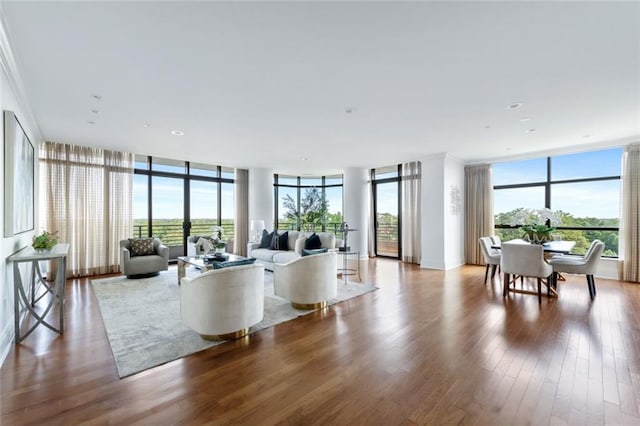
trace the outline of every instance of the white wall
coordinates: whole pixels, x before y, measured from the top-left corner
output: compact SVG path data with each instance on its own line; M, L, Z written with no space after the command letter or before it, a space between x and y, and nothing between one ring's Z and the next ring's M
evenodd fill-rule
M4 259L25 246L30 244L34 231L30 231L13 237L3 238L0 247L0 276L4 278L0 290L0 365L1 365L13 344L14 332L14 325L13 268L8 266ZM3 67L0 77L0 105L3 110L10 110L14 112L34 146L35 156L37 160L39 141L35 139L34 134L31 130L31 125L22 112L10 83L9 79ZM0 150L0 174L2 178L2 185L0 185L0 202L4 203L4 150ZM35 170L35 209L36 215L34 224L37 228L38 221L38 168L36 159ZM4 226L4 211L12 207L5 205L0 216L0 226ZM0 137L4 138L4 122L0 114Z
M359 251L361 259L368 257L368 249L369 207L368 174L368 169L360 168L346 168L343 177L344 219L350 228L358 230L348 234L348 243L352 251Z
M15 113L34 147L35 158L37 159L39 146L41 139L39 130L28 106L24 101L25 97L20 95L24 92L20 77L17 73L14 59L10 48L5 30L0 19L0 104L1 110L9 110ZM0 276L2 280L0 284L0 364L1 366L13 344L14 332L14 326L13 267L8 268L5 259L20 249L30 244L35 231L26 232L16 236L5 238L4 231L0 229L0 235L4 236L0 245ZM0 176L2 176L2 183L0 187L0 200L3 204L3 208L0 214L0 226L4 225L4 211L13 207L4 205L4 152L3 148L0 152ZM36 229L39 222L38 211L39 198L38 193L38 167L36 159L34 182L35 188L34 222ZM0 110L0 138L4 139L4 125L2 115ZM2 4L0 2L0 14Z

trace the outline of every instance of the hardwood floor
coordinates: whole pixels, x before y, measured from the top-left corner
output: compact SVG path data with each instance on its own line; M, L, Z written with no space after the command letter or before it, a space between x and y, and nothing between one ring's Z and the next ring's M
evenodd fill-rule
M374 259L362 263L363 280L380 286L379 290L298 319L258 332L243 340L227 343L121 380L118 377L97 304L88 279L70 280L67 284L66 331L61 337L42 327L12 350L0 371L0 425L45 424L279 424L421 424L640 424L640 285L601 279L597 280L598 295L592 304L584 277L570 276L560 284L560 299L544 299L539 307L536 296L513 294L503 301L500 276L484 286L484 267L467 266L451 271L431 271L385 259Z

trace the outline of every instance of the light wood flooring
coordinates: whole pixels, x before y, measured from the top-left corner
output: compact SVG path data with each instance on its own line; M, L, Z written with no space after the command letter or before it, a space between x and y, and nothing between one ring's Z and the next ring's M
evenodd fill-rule
M598 293L595 302L590 302L586 282L583 276L568 276L560 285L560 299L538 302L536 296L513 294L503 301L500 278L483 285L484 267L468 266L446 272L427 270L386 259L362 261L363 280L378 286L378 290L310 315L252 334L248 339L227 343L120 380L117 373L97 303L87 278L67 281L66 332L61 337L42 327L11 351L0 371L0 425L144 424L205 424L379 425L468 424L491 425L560 424L640 424L640 285L597 278Z

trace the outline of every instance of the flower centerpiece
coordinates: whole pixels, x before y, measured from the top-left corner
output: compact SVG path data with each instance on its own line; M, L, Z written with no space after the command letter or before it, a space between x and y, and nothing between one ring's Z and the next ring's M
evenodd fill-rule
M214 247L214 252L217 254L224 254L227 243L224 239L224 229L220 226L214 226L212 230L213 233L211 237Z
M552 232L557 228L549 225L559 223L558 215L554 212L547 208L541 209L524 209L518 209L512 225L522 225L521 230L523 231L522 238L533 243L538 244L553 240Z
M45 251L49 250L55 246L58 242L57 231L53 233L49 233L49 232L43 229L42 233L36 236L34 234L32 241L32 247L37 251Z

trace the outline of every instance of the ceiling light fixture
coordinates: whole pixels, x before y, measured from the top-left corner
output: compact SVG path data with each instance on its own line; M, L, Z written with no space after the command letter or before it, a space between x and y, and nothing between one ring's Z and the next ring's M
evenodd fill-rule
M590 134L586 134L586 135L581 136L586 139L591 137L591 135Z
M98 94L93 94L92 97L93 98L97 100L101 100L102 98L102 96Z
M142 125L146 128L149 128L150 126L150 124L146 122Z
M528 133L532 133L536 132L536 129L535 128L531 128L526 131Z
M527 122L531 120L531 118L529 117L524 117L520 118L520 121L523 122Z
M170 132L172 133L171 134L175 135L176 136L180 136L184 135L184 132L179 130L174 130Z
M523 106L523 103L519 102L515 102L517 103L512 103L505 108L511 110L519 108Z
M96 124L95 121L87 121L87 124L90 125L94 125Z
M354 112L354 108L352 107L346 107L345 109L345 113L350 114Z
M100 114L100 110L94 109L92 109L91 112L92 113L96 115Z
M492 127L490 125L486 125L485 124L484 129L489 129Z

